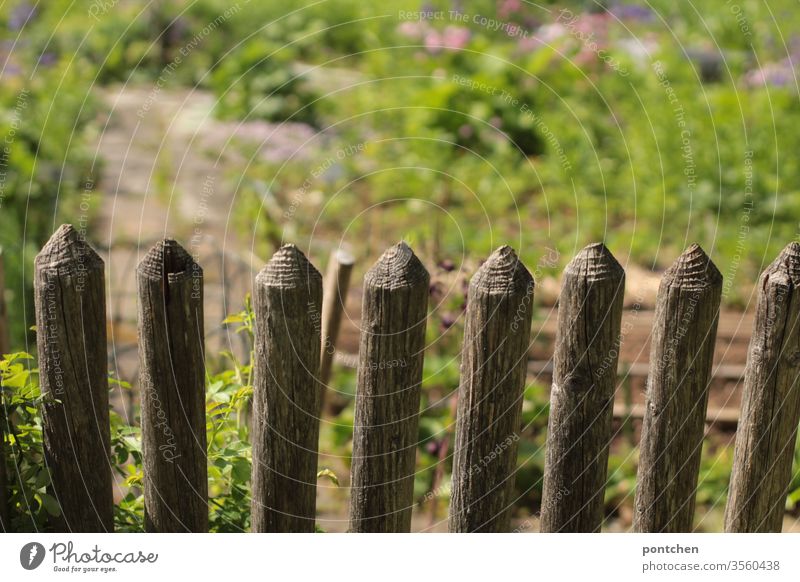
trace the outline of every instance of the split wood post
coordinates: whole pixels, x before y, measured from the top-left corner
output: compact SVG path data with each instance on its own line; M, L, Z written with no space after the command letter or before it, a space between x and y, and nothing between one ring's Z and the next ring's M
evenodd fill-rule
M320 381L325 388L330 379L332 365L336 350L336 346L342 318L345 311L348 290L354 263L354 255L343 249L336 249L331 255L324 282L325 288L323 296L322 317L322 346L319 377ZM330 398L329 394L323 398Z
M61 517L53 521L55 529L66 532L113 532L113 501L110 447L105 286L104 262L71 225L63 225L53 235L35 259L34 281L40 385L43 398L43 432L45 459L51 478L50 491L60 505Z
M510 512L513 501L513 491L531 325L534 279L510 247L504 246L495 251L472 278L469 285L459 390L449 526L450 532L508 532L510 528Z
M541 515L541 532L599 532L602 523L609 443L612 435L613 406L616 384L625 280L624 270L602 243L586 246L565 269L558 307L558 323L555 349Z
M635 503L634 531L672 533L691 531L694 515L696 490L701 456L707 405L722 287L722 277L714 264L700 247L694 244L685 251L665 273L660 284L655 309L645 414L642 431Z
M318 379L320 352L320 330L317 322L322 304L322 276L295 245L286 245L277 251L255 279L254 306L256 318L253 427L252 494L252 532L315 532L315 520L319 427L323 388Z
M352 470L351 477L350 532L409 532L411 521L422 373L430 275L408 246L402 242L385 252L365 276L355 415Z
M792 472L792 464L800 412L800 292L800 244L794 242L786 247L760 278L754 332L751 338L745 375L742 410L736 435L734 461L725 518L725 532L781 532L785 503Z
M11 349L10 344L10 331L8 315L5 299L5 275L4 250L0 246L0 355L9 354Z
M0 410L0 444L0 532L5 532L10 531L9 516L9 510L7 494L6 458L5 455L5 434L7 421L4 410ZM0 356L10 353L7 311L4 297L5 289L5 279L3 250L0 246Z
M145 529L149 532L208 532L207 481L203 296L203 270L175 240L164 240L156 244L139 264L137 271L139 301L138 308L142 441L145 508Z

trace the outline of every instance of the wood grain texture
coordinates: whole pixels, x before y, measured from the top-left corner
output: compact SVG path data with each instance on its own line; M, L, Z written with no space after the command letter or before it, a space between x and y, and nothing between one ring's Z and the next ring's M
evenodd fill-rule
M203 307L203 271L176 241L164 240L153 247L139 264L137 271L139 302L138 306L142 441L145 508L145 529L149 532L206 532L208 528L208 508Z
M722 276L703 250L696 244L688 248L665 273L659 287L655 311L645 414L641 438L634 520L634 531L639 532L691 532L695 506L695 497L702 447L707 404L722 287Z
M430 275L406 243L400 243L385 252L365 276L358 372L351 481L350 532L410 532L420 396Z
M0 409L0 532L10 531L9 516L9 508L7 494L7 480L5 446L5 434L7 421L4 410ZM5 299L5 278L3 250L0 246L0 355L6 354L10 353L8 322Z
M599 243L587 246L565 268L558 306L558 327L556 336L541 516L541 532L598 532L602 523L609 443L611 439L614 395L616 384L625 279L624 270L604 245Z
M318 380L320 356L320 339L319 316L322 305L322 276L295 245L284 245L272 258L256 278L254 300L256 319L254 398L252 439L253 447L252 482L252 531L257 532L313 532L315 528L316 484L319 431L323 386Z
M10 333L7 306L5 300L6 283L5 280L5 265L4 250L0 246L0 354L7 354L11 352L10 341Z
M110 450L105 283L104 263L71 225L63 225L54 234L35 259L34 283L40 382L43 399L42 413L45 459L51 475L51 493L59 502L63 515L52 524L58 532L113 532L113 506Z
M495 251L472 278L469 285L457 413L456 440L454 451L453 485L448 529L452 532L507 532L510 528L510 517L523 394L530 336L534 282L531 275L510 247L504 246Z
M760 278L754 331L750 342L745 375L742 410L736 436L734 460L724 526L726 532L781 532L785 502L792 473L792 465L800 413L800 298L800 245L795 242L786 247Z

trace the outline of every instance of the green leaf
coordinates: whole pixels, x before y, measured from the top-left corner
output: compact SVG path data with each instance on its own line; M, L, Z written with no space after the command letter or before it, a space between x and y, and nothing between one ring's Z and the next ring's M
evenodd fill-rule
M339 487L339 482L338 478L334 472L331 469L325 468L320 470L317 475L317 479L324 477L328 479L337 487Z
M250 463L245 460L240 459L233 462L232 473L232 478L237 482L247 482L250 478L251 468Z
M42 469L37 473L35 484L35 488L39 489L46 486L50 484L50 475L48 469Z
M57 500L53 497L43 492L40 496L42 504L46 512L50 515L54 517L59 517L61 514L61 510Z
M12 374L4 378L3 381L4 386L14 388L22 388L26 386L30 373L26 370L20 372Z

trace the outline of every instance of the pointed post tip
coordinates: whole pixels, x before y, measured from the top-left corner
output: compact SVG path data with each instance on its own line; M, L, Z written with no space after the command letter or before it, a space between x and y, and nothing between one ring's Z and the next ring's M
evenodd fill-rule
M796 241L792 241L783 248L776 258L767 268L764 272L763 276L769 276L779 273L785 275L794 286L800 285L800 244Z
M53 234L35 258L35 265L40 268L57 268L69 271L73 267L85 270L104 266L103 260L71 224L62 224Z
M293 243L287 243L280 247L273 255L255 279L257 284L261 285L291 288L317 280L321 281L322 277L320 273L298 246Z
M526 291L535 284L533 277L519 258L515 250L506 244L495 250L481 266L472 278L470 285L476 289L489 294L512 294Z
M183 276L202 276L202 268L197 264L189 253L175 239L165 238L152 246L138 265L137 272L142 276L151 280L161 280L167 278L174 279Z
M600 242L594 242L585 246L570 262L565 269L565 273L573 275L584 276L589 282L597 282L610 279L621 280L626 275L623 268L604 243Z
M427 287L430 279L428 271L407 243L402 240L386 250L365 275L365 283L371 287L391 289L416 286L423 284Z
M663 281L673 286L689 290L705 288L722 284L722 275L714 263L699 244L695 242L690 245L675 261L664 274Z

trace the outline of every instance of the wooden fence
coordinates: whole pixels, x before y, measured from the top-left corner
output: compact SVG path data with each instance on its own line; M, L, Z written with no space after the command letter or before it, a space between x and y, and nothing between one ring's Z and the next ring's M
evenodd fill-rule
M51 492L61 504L62 517L56 528L66 531L111 531L113 509L107 384L104 261L66 224L55 233L35 261L35 298L46 461L52 476ZM252 430L252 530L260 532L314 532L319 425L325 386L319 379L323 332L317 322L323 304L321 275L296 246L281 247L255 279L255 364ZM205 531L208 526L204 375L203 271L177 242L168 239L155 245L138 267L140 377L146 531ZM354 429L349 530L355 532L404 532L410 530L429 282L428 272L409 247L402 242L386 251L365 276ZM625 272L604 245L592 243L566 267L560 296L540 528L545 532L593 532L601 526L621 330ZM512 249L504 245L490 256L470 281L462 355L449 526L451 532L509 532L512 497L533 308L534 280ZM693 244L665 273L658 292L635 502L634 531L643 532L691 531L722 285L721 274L699 246ZM725 524L729 532L780 531L800 414L800 245L792 242L764 272L759 283L756 322L749 351Z

